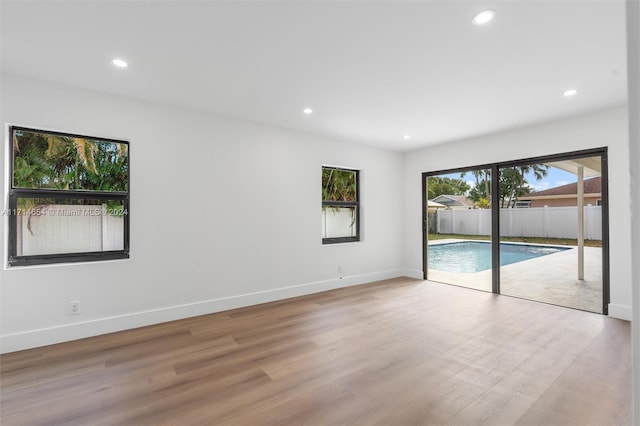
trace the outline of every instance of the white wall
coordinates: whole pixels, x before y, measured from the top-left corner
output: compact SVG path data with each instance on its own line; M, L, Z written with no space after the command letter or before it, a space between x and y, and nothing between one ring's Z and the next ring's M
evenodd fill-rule
M629 162L631 174L631 186L630 190L631 204L631 230L632 246L631 255L636 261L632 263L632 276L633 312L632 325L633 371L633 411L632 424L640 424L640 327L636 326L640 323L640 264L636 259L640 259L640 0L627 0L626 6L627 42L627 64L629 111Z
M609 150L610 240L610 296L609 315L620 318L631 319L631 255L629 192L630 178L629 173L627 111L623 106L590 114L491 135L430 147L405 155L405 212L404 257L406 273L411 276L422 277L421 173L539 156L607 146Z
M149 324L353 284L401 275L403 218L402 181L402 154L181 109L6 75L1 79L1 122L127 140L131 141L131 259L125 261L1 270L0 335L4 352ZM321 241L321 164L361 169L362 242L322 246ZM67 315L68 301L81 301L81 316ZM343 264L343 280L338 275L338 264ZM190 226L184 226L184 218L190 218ZM3 243L2 258L7 258Z
M402 275L421 277L421 173L603 146L609 146L609 182L611 209L611 316L631 318L629 171L626 108L616 108L580 117L428 148L404 155L344 142L141 101L6 75L1 77L0 123L8 123L131 140L131 259L126 261L0 270L0 350L6 352L348 285ZM321 164L361 169L362 242L323 246L321 242ZM68 316L67 303L74 300L81 300L81 316ZM189 227L180 227L181 217L194 214L204 219ZM343 264L343 280L338 274L338 264ZM2 244L2 258L7 257ZM4 226L0 236L6 238Z

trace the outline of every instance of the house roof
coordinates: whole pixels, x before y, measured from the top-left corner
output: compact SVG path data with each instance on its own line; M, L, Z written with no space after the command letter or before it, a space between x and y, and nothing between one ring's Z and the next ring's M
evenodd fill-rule
M446 205L430 200L429 199L427 204L429 209L430 208L445 208L446 206Z
M529 197L550 196L577 195L577 182L572 183L556 187L541 191L533 192L527 195L528 196L519 197L519 199L529 199ZM601 177L595 177L584 181L584 194L601 194Z
M459 206L472 207L474 206L473 202L463 195L455 195L443 194L436 197L431 200L432 201L443 204L449 207L452 206Z

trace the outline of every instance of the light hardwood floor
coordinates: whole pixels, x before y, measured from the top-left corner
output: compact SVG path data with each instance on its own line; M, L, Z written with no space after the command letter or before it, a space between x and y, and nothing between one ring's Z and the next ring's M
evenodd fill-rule
M610 425L631 423L631 368L629 323L604 316L441 284L407 279L396 279L153 326L0 356L0 421L1 425L60 424L96 425L121 424L327 425L331 424L430 425L452 424L457 425Z

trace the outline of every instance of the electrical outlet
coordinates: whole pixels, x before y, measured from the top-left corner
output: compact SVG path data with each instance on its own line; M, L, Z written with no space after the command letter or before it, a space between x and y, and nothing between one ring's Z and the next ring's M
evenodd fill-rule
M73 316L75 315L79 315L80 313L80 301L70 301L68 306L69 310L69 315Z

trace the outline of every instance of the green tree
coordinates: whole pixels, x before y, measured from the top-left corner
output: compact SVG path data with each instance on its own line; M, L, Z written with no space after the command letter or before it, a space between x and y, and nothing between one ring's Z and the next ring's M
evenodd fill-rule
M434 176L428 178L428 199L432 199L440 195L446 194L451 195L464 195L472 188L464 180L455 178Z
M342 170L328 167L322 169L322 191L323 201L357 201L356 197L357 193L356 189L356 172L347 170Z
M471 188L468 194L468 198L475 202L476 204L483 200L490 200L491 198L490 190L488 189L490 186L490 182L488 182L486 178L482 178L484 179L479 180L473 188Z
M491 193L491 189L490 170L486 169L480 169L478 170L473 170L469 172L462 172L460 175L461 179L465 177L467 173L471 173L475 179L475 185L469 192L469 198L476 203L477 206L481 208L487 208L486 205L490 207Z
M128 152L125 144L83 138L19 130L14 133L13 144L13 187L22 188L111 191L126 191L128 187Z
M526 178L526 174L532 174L537 182L547 176L549 166L542 164L533 164L531 165L503 168L499 170L498 180L500 187L499 197L500 201L500 207L511 207L518 198L529 193L533 190ZM470 172L476 177L476 184L469 192L468 197L475 202L477 206L490 206L491 194L491 188L490 173L487 169Z
M500 170L500 191L501 207L511 207L519 197L531 193L533 189L529 184L525 176L529 173L533 174L534 178L538 181L547 176L549 167L544 164L534 164L529 165L505 168Z

